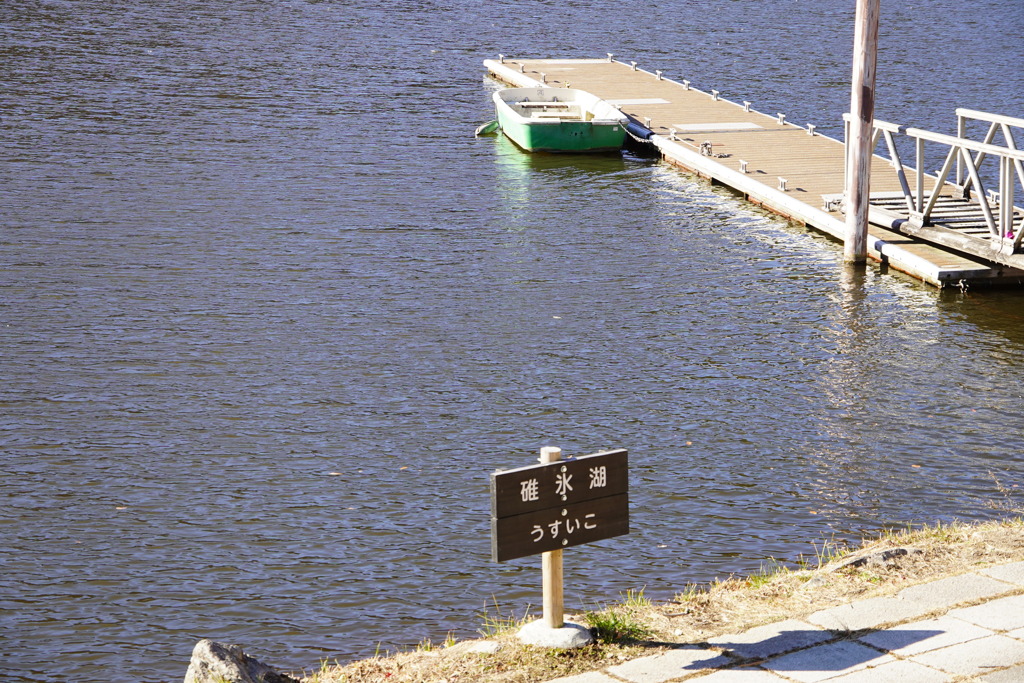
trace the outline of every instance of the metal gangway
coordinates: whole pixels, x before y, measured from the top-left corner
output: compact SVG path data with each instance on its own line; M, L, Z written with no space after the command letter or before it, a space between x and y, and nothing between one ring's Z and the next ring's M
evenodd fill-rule
M869 219L873 223L997 263L1018 268L1024 267L1024 211L1013 203L1018 191L1024 197L1024 149L1018 149L1015 137L1024 127L1024 119L960 108L956 110L958 135L954 136L875 120L872 150L884 139L889 161L903 191L871 193ZM926 172L926 143L945 152L941 169L931 174ZM972 123L988 123L988 128L982 139L974 139L967 133ZM913 167L904 164L899 149L910 145L917 160ZM848 140L850 117L845 115ZM850 151L847 144L847 170Z

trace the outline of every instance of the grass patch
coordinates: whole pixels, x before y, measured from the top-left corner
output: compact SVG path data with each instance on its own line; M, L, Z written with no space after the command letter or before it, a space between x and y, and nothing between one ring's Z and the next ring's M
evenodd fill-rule
M816 543L811 544L814 549L813 561L810 556L801 554L797 560L797 564L803 569L808 570L812 570L820 568L844 557L851 553L852 549L847 544L837 541L833 538L821 542L820 546Z
M420 652L429 652L450 647L456 643L457 641L452 631L449 631L445 639L442 644L436 645L428 638L422 639L418 645L417 644L416 650Z
M631 589L624 593L620 593L621 602L617 605L607 606L600 610L587 611L584 615L586 622L591 626L595 639L602 644L636 643L652 635L652 631L645 624L642 617L654 604L644 593L645 589L636 590Z
M767 584L773 580L779 575L790 570L773 558L769 558L767 562L762 562L759 572L758 572L747 577L746 582L749 587L757 589Z
M673 602L680 603L686 603L692 601L697 601L705 591L705 589L701 584L693 583L687 583L681 591L677 593L673 599Z
M516 631L531 620L530 610L531 606L527 605L521 618L515 615L514 609L510 609L508 613L504 613L496 599L492 595L492 604L485 604L484 608L481 613L482 624L478 631L483 637L488 638L505 634L512 631Z
M629 589L626 593L620 594L623 606L629 608L646 608L652 606L652 602L649 598L645 596L645 587L638 590Z
M595 639L600 643L605 644L632 642L637 642L649 636L651 632L634 613L625 608L611 607L597 612L589 611L584 615L587 622L593 630Z

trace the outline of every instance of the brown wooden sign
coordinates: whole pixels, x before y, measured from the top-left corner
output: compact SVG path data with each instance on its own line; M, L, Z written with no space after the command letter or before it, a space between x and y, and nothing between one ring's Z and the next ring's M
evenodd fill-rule
M492 560L499 562L601 540L628 533L628 454L625 448L546 464L540 464L494 473L491 479L492 503Z

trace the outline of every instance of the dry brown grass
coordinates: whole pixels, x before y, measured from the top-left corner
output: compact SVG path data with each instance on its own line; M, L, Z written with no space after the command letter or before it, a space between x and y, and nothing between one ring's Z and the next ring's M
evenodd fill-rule
M549 651L520 644L511 630L483 641L468 641L446 647L363 660L340 666L327 666L305 679L307 683L442 683L469 682L532 683L605 667L616 662L655 653L679 643L700 643L714 637L864 598L893 594L908 586L1001 563L1024 560L1024 520L1017 518L1001 522L942 525L921 530L889 534L854 549L830 549L809 561L811 568L794 570L779 566L750 577L721 580L707 586L685 586L673 602L646 606L633 602L613 607L623 619L635 621L652 635L643 642L607 643L570 651ZM862 566L849 566L850 560L893 548L911 548L921 551ZM497 651L486 654L471 651L485 641ZM580 615L569 620L586 623Z

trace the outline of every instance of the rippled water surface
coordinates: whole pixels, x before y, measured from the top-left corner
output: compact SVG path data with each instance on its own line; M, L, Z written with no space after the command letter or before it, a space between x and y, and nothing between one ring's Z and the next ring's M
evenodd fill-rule
M497 55L572 57L619 55L836 135L847 102L853 2L677 2L637 11L609 2L160 2L11 0L0 5L0 497L0 678L13 681L167 681L183 677L192 645L203 636L239 643L277 666L296 669L443 638L474 636L485 601L520 610L541 600L537 560L489 563L488 472L530 463L541 445L560 445L569 456L622 446L631 450L632 534L566 554L567 602L587 607L643 585L651 597L668 598L686 582L757 570L767 557L792 559L818 542L914 523L999 517L1019 499L1024 299L1018 292L941 292L894 274L844 270L840 247L647 158L524 155L501 137L474 138L471 131L492 114L480 60ZM878 116L951 132L957 105L1022 116L1024 10L1018 1L936 2L884 8Z

